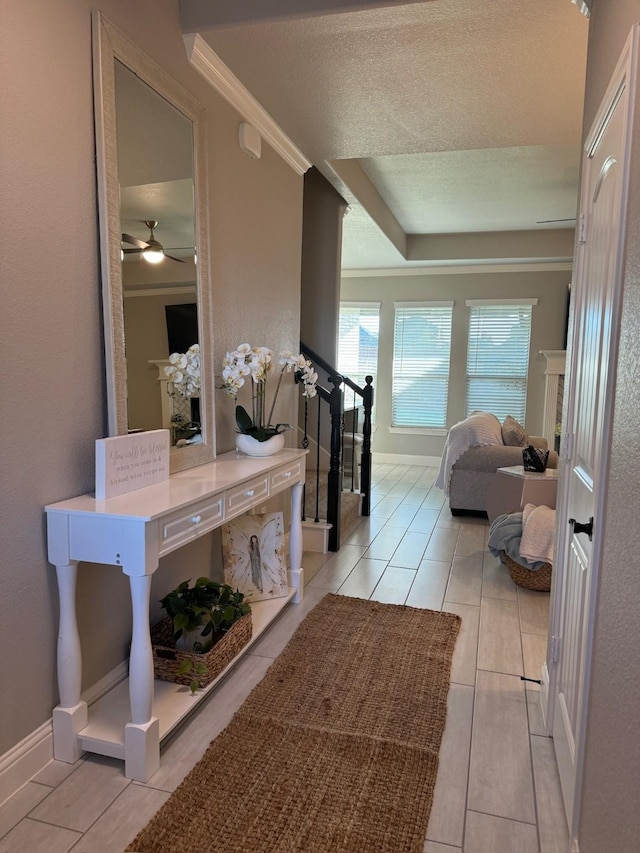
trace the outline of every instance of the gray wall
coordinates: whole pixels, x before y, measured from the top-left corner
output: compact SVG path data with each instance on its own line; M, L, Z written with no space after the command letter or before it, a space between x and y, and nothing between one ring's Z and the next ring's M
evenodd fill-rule
M640 598L640 572L638 567L640 548L640 489L640 445L638 424L640 409L640 234L640 111L636 102L635 140L631 154L631 176L627 226L622 320L617 375L609 479L606 488L604 551L600 572L587 725L586 749L579 840L581 853L602 853L606 851L637 851L640 834L640 685L637 675L640 656L640 622L637 615ZM590 29L585 120L585 130L589 129L632 25L640 20L640 4L635 0L595 0Z
M337 360L337 331L340 283L340 264L342 241L342 220L347 205L344 200L317 169L313 168L305 174L302 265L301 334L303 342L335 367Z
M239 116L188 64L179 26L177 0L52 0L3 0L0 9L0 54L3 60L0 93L0 172L2 188L0 228L3 401L0 414L3 439L0 514L2 527L0 619L3 629L0 679L5 686L1 700L0 755L48 720L57 701L55 654L58 604L54 570L47 562L43 505L94 489L94 440L107 435L94 158L91 44L91 11L97 7L207 108L210 234L215 343L213 364L219 372L223 352L245 340L279 349L296 347L299 336L300 261L303 181L265 144L262 159L254 162L237 147ZM80 629L84 653L83 686L93 684L126 656L130 636L128 586L120 573L109 566L82 565L79 586ZM214 539L205 539L168 557L155 577L151 599L156 600L180 577L203 575L216 555ZM218 452L231 449L234 441L232 401L215 396ZM288 385L282 397L282 421L294 417L298 394Z
M532 327L525 427L530 434L541 434L544 402L544 373L546 361L538 352L544 349L562 349L565 317L567 287L571 272L515 272L433 275L414 275L370 278L342 276L341 299L381 302L378 375L375 387L376 421L373 443L373 452L430 456L441 456L446 435L423 434L419 435L390 433L394 314L394 301L454 300L448 415L448 425L464 419L467 347L469 311L465 304L465 299L537 297L539 302L532 310Z

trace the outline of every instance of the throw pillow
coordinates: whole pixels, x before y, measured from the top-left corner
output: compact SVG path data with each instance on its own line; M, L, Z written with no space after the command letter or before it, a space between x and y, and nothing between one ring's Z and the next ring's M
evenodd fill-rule
M502 425L502 439L505 446L527 447L529 443L529 439L528 435L520 423L511 416L507 416Z

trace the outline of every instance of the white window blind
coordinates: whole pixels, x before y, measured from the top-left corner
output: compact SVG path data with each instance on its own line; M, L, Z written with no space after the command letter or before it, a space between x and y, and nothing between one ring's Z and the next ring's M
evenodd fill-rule
M401 427L446 428L451 340L451 330L453 303L432 302L428 303L395 303L394 350L392 388L392 426Z
M470 308L467 366L466 416L477 410L493 412L501 421L509 414L522 423L525 417L532 311L532 306L538 300L504 300L499 302L470 300L466 303Z
M338 371L361 387L365 387L365 377L370 374L373 378L374 396L374 405L372 411L372 421L375 421L375 390L377 374L380 303L350 302L341 302L339 318L338 355ZM343 386L345 411L362 406L362 399L346 385Z
M374 379L374 387L377 372L379 325L379 303L358 303L342 302L340 306L338 352L338 371L362 387L365 385L365 377L370 374Z

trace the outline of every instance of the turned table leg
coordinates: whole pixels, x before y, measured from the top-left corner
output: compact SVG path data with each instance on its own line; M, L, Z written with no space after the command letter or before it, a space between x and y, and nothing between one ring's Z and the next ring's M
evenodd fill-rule
M77 735L87 724L87 703L80 700L82 659L76 609L76 590L78 561L70 561L67 565L56 565L60 610L57 652L57 667L60 703L53 711L53 724L54 758L73 764L82 754Z
M129 576L132 603L133 625L129 669L129 689L131 709L131 722L125 726L125 775L138 781L146 781L159 767L160 758L159 745L159 720L152 716L153 706L154 681L153 660L149 626L149 609L152 575Z
M303 548L302 525L302 503L303 483L297 483L292 486L291 493L291 521L289 546L290 558L290 568L288 574L288 584L296 589L296 593L293 599L293 603L300 603L303 598L303 579L302 558Z

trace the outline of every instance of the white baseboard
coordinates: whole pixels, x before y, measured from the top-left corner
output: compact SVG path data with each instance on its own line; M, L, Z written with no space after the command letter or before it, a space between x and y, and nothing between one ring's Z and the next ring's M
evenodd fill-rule
M374 451L372 455L373 464L389 464L416 465L426 467L440 467L441 460L441 456L423 456L410 454L383 453Z
M541 667L541 682L539 696L539 703L544 727L549 735L551 734L548 727L548 717L547 713L548 709L549 693L549 674L546 660Z
M126 660L119 664L105 676L93 685L86 689L81 696L82 700L86 701L89 706L104 696L128 676L128 670L129 662Z
M45 767L53 758L53 736L52 719L51 718L0 757L0 805L6 801ZM124 661L82 694L82 699L91 705L128 676L128 661Z
M42 770L53 758L53 745L52 720L49 720L17 744L0 758L0 805L8 799L34 776Z

